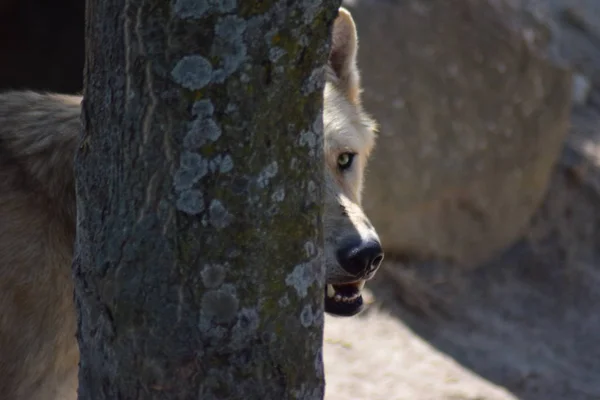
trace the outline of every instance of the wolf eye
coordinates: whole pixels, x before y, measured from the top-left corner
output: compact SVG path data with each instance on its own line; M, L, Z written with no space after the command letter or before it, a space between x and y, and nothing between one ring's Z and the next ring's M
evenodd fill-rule
M353 153L346 152L339 155L337 161L339 167L342 171L346 170L351 167L355 154Z

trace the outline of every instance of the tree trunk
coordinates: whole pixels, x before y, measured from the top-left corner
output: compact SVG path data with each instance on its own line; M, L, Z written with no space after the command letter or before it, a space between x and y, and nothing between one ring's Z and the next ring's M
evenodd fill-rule
M340 1L174 0L87 0L86 61L82 120L84 129L76 159L78 228L73 269L80 353L79 399L323 399L322 343L324 286L322 217L322 107L323 69L329 49L329 32ZM316 135L310 146L299 145L300 133Z

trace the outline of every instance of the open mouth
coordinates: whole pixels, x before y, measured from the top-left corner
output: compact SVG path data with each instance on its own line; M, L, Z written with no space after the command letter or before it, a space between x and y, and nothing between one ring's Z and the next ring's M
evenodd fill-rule
M325 311L330 314L338 316L352 316L360 312L364 307L363 298L361 292L366 281L362 280L361 281L345 284L327 284L325 290Z

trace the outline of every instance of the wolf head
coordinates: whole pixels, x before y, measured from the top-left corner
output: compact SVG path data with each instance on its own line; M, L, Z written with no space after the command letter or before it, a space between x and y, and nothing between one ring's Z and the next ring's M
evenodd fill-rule
M363 111L360 100L360 79L356 58L358 43L355 24L350 13L341 7L332 28L330 52L327 69L327 78L324 93L324 110L323 114L324 130L325 183L326 190L324 219L326 271L325 311L333 315L352 316L363 309L361 291L365 282L373 277L382 262L384 255L378 235L361 207L361 200L365 167L375 143L376 123Z

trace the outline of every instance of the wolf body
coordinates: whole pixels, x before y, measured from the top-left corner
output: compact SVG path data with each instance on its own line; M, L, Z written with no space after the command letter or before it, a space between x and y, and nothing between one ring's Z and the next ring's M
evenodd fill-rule
M73 287L71 268L76 222L76 211L73 163L80 130L81 97L25 91L0 92L0 397L7 400L76 400L79 355L76 338L76 315L73 302ZM356 66L357 39L355 26L350 14L342 7L334 24L324 97L324 138L326 202L324 216L325 245L327 269L327 289L324 293L326 312L342 316L354 315L363 308L361 290L365 281L374 275L383 257L379 238L360 207L364 170L375 141L375 125L361 108L359 76Z

